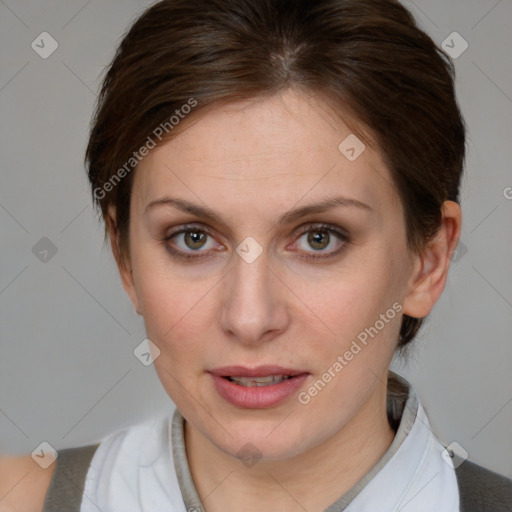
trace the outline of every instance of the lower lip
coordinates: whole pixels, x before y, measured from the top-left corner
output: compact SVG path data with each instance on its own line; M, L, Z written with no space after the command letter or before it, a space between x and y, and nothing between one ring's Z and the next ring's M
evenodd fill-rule
M265 386L261 386L245 387L237 384L223 377L211 373L215 387L220 396L233 405L241 408L256 409L269 408L277 405L284 401L300 388L310 374L302 374L285 380L276 384Z

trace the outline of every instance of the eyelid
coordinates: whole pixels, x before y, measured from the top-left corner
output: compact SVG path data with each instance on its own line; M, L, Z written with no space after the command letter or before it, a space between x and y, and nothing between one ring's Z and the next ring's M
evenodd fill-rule
M211 236L210 229L201 225L197 224L184 224L178 226L174 231L170 232L166 232L163 238L163 240L167 241L179 234L185 233L190 231L194 231L203 232Z
M309 222L297 228L298 233L296 234L302 235L310 231L314 231L315 230L320 231L324 230L325 231L333 232L340 236L340 237L347 238L349 237L348 233L340 227L328 223L318 222Z

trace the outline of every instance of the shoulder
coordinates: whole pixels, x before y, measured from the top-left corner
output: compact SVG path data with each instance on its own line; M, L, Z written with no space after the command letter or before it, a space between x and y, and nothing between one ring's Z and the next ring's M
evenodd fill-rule
M88 477L91 491L95 492L96 488L108 486L111 479L130 482L135 481L140 466L150 467L169 447L169 415L149 418L137 424L115 430L99 443L59 450L56 461L46 469L41 468L30 455L16 456L0 456L0 512L38 512L58 510L79 510Z
M123 510L127 512L144 509L154 509L156 504L170 503L179 504L182 497L174 467L170 416L166 414L162 417L150 418L114 431L104 438L98 448L91 463L87 476L84 492L100 510L119 510L119 499L123 500Z
M479 465L466 460L455 469L456 473L461 501L461 512L483 511L488 512L501 512L507 510L512 510L512 480L504 476L487 469Z
M14 512L22 510L26 512L41 512L43 508L45 497L49 487L55 468L55 463L44 469L35 462L30 455L24 455L22 456L0 456L0 512Z
M161 415L154 417L146 418L138 422L115 430L103 438L97 449L88 479L91 485L104 487L107 482L111 483L113 479L120 477L129 481L136 479L140 467L151 467L160 457L165 456L170 447L171 440L170 431L170 415Z

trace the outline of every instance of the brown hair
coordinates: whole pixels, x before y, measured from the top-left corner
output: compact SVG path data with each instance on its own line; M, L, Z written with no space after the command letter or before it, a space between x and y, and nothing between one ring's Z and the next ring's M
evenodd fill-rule
M189 104L187 120L207 106L271 95L291 87L317 93L341 112L349 110L377 143L387 164L404 208L408 248L419 252L440 227L442 203L446 200L459 201L459 187L465 153L465 128L454 94L454 71L452 62L416 24L412 16L399 2L392 0L162 0L146 10L124 36L102 82L85 157L94 202L105 221L105 238L115 228L119 250L115 256L123 263L128 255L128 234L130 199L134 171L144 145L162 143L175 134L176 118L182 120ZM423 320L403 315L398 347L402 348L415 337ZM107 218L110 204L116 208L116 220Z

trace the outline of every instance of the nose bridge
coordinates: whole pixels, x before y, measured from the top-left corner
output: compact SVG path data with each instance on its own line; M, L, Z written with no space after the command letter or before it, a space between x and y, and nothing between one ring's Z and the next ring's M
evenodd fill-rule
M284 330L289 320L288 313L282 292L282 285L276 277L270 267L266 251L259 250L250 239L247 243L242 242L237 248L237 252L232 270L229 274L225 288L220 315L220 321L222 329L241 342L248 344L255 343L274 337Z

